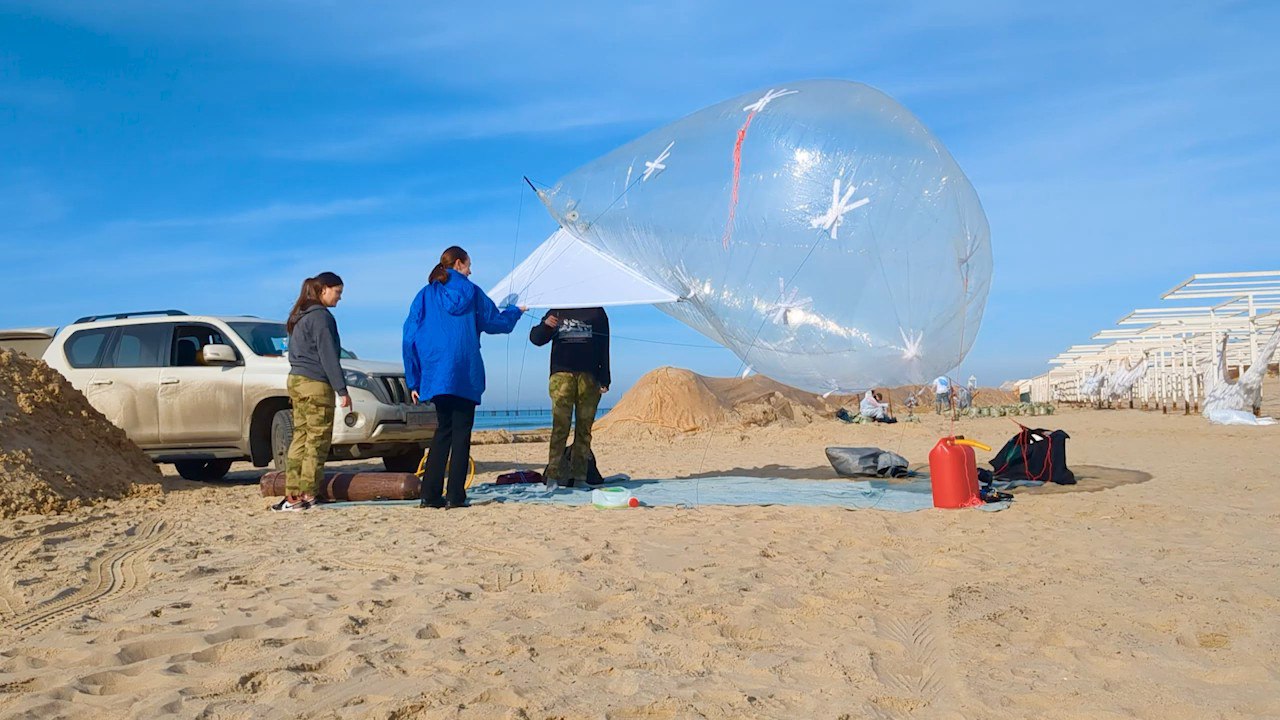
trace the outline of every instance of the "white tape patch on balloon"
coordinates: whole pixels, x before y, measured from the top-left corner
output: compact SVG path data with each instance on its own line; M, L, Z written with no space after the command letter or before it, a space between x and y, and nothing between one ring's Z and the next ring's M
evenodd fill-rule
M846 189L842 197L840 193L841 180L837 177L833 181L831 206L825 213L811 219L810 227L816 229L820 228L829 231L831 240L838 239L838 229L845 215L855 209L871 203L869 198L862 198L856 201L850 201L856 188L852 184Z
M655 159L644 163L646 169L642 176L642 181L647 181L667 168L665 161L669 158L671 149L675 146L675 142L671 141Z

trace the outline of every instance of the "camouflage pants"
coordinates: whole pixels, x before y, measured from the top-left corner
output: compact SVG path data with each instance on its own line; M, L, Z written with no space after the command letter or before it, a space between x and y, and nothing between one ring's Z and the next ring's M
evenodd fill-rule
M333 388L325 382L290 374L287 381L288 392L293 406L293 434L286 465L286 494L291 497L302 495L314 496L318 485L323 481L324 467L330 449L335 412L335 398Z
M588 456L592 438L592 428L601 396L601 388L599 382L591 372L558 372L551 375L549 382L549 392L552 402L552 430L550 438L549 461L544 474L546 478L559 481L587 479ZM572 423L574 426L574 441L569 467L565 467L562 460Z

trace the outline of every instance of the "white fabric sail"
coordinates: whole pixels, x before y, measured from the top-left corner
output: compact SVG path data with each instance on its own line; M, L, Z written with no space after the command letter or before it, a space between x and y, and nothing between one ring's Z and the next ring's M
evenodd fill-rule
M674 303L679 299L678 295L654 283L616 259L579 240L561 228L554 233L506 277L490 290L489 295L500 305L520 305L542 309Z
M1236 382L1228 381L1226 374L1226 354L1228 337L1224 334L1220 352L1215 353L1213 365L1206 380L1207 390L1202 415L1214 424L1243 425L1269 425L1277 423L1275 419L1268 417L1255 417L1254 412L1261 402L1261 388L1266 371L1272 357L1280 346L1280 327L1278 327L1266 344L1258 353L1256 360Z
M1113 402L1119 401L1128 397L1130 392L1140 379L1145 376L1148 365L1148 357L1146 353L1136 365L1131 364L1128 358L1125 358L1123 368L1112 373L1106 388L1107 399Z
M1095 401L1101 397L1102 390L1107 381L1109 374L1108 368L1101 366L1097 366L1092 373L1085 376L1081 382L1080 387L1080 394L1087 399Z

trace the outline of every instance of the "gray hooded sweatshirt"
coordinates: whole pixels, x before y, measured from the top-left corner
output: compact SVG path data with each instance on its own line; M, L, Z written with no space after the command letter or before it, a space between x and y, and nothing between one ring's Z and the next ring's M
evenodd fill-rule
M320 304L314 304L305 308L289 336L288 355L292 374L328 383L339 396L348 395L339 360L340 340L335 319L326 307Z

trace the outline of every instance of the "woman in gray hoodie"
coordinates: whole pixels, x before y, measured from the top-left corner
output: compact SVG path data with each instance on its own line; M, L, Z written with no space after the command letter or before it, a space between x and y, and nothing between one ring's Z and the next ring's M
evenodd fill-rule
M323 480L325 463L330 449L335 413L335 392L341 407L349 408L351 404L339 361L340 343L336 322L329 310L341 300L343 289L342 278L331 272L324 272L303 281L300 294L289 314L287 322L289 371L287 386L293 409L294 430L286 465L286 497L271 508L278 511L308 510L314 502L317 486Z

